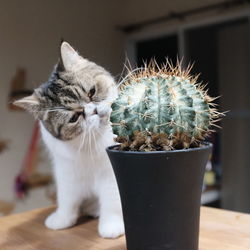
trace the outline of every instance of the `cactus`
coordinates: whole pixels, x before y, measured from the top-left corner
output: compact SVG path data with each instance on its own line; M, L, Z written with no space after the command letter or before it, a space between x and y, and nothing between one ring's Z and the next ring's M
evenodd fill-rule
M118 136L117 141L121 143L120 149L126 150L141 151L169 150L199 146L201 141L205 139L211 131L211 126L215 125L216 120L220 119L221 114L216 110L215 105L211 102L215 99L208 96L207 91L204 90L205 86L197 82L197 77L192 77L190 74L191 67L185 70L181 70L181 65L179 62L175 68L169 61L160 68L154 61L147 65L143 69L139 69L129 72L120 85L120 91L119 96L112 106L111 120L114 133Z

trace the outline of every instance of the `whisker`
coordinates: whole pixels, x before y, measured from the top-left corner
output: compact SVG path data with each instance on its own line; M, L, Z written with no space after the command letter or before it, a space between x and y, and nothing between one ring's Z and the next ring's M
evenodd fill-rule
M100 152L104 150L103 146L97 142L96 141L97 147L99 151ZM96 131L97 135L100 137L102 137L102 135L97 129ZM100 141L100 140L99 139L99 141Z
M89 136L90 134L89 138L89 142L90 156L92 160L94 160L92 148L92 141L91 143L92 137L92 131L93 130L89 129Z
M86 134L86 128L83 126L82 125L83 131L83 135L81 139L80 149L81 151L83 147L85 142Z
M82 148L83 141L84 135L84 133L82 133L80 137L80 141L79 146L77 151L79 155Z
M70 110L64 107L54 107L52 108L42 109L42 111L50 111L48 112L53 111L63 110L67 111Z
M90 146L90 131L88 127L87 129L86 141L87 145L86 143L86 149L89 157L91 157Z
M96 153L100 152L101 150L100 146L97 142L96 137L94 131L93 134L93 140L94 138L95 149ZM97 131L96 131L97 133L99 132Z
M118 83L118 87L119 87L126 81L128 77L132 75L134 72L138 71L143 70L142 66L141 68L137 68L131 71L129 71L129 73L119 82Z

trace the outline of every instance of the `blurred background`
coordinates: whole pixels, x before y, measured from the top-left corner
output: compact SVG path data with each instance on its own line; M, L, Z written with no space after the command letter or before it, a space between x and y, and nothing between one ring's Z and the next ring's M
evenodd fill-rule
M62 37L69 42L84 56L106 68L118 79L127 56L133 66L141 66L144 61L154 57L160 65L167 57L175 62L177 57L183 58L183 67L187 66L189 62L195 63L191 73L197 74L201 72L199 80L208 83L210 96L221 96L217 101L221 111L230 111L219 125L223 127L209 139L214 143L214 151L207 166L201 204L250 213L250 97L250 82L249 78L250 68L250 0L231 0L227 1L213 0L153 0L107 0L103 1L97 0L42 0L12 0L6 1L0 0L0 216L49 205L54 202L54 188L52 183L50 162L39 138L39 130L31 115L17 109L10 104L12 100L28 95L36 87L45 82L58 59L60 41Z

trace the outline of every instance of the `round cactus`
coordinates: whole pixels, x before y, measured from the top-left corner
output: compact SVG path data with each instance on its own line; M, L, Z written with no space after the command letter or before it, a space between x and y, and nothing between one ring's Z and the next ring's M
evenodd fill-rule
M117 141L122 143L121 147L126 150L152 151L157 150L169 150L179 148L186 148L197 145L211 132L210 128L214 123L215 119L219 118L220 114L214 109L213 98L209 97L201 84L197 83L197 77L193 77L189 75L190 67L186 70L181 70L180 63L174 68L169 62L160 69L155 63L150 65L142 69L130 72L120 86L120 91L119 96L112 106L113 111L111 115L111 119L114 133L118 135Z

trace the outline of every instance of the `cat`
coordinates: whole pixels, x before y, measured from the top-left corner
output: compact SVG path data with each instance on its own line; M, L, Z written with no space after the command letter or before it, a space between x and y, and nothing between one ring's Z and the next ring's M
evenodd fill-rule
M117 88L113 77L103 68L79 55L65 40L61 45L59 62L55 67L48 81L36 89L32 95L19 100L14 103L32 113L40 122L42 138L51 156L57 190L58 209L46 219L45 224L48 228L56 230L70 227L74 225L79 217L79 212L82 205L86 214L99 218L98 231L100 236L106 238L115 238L125 233L119 193L114 174L105 150L107 146L114 144L114 136L109 119L111 111L111 104L117 97Z

